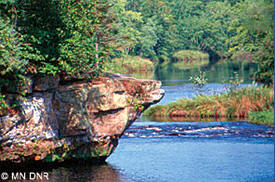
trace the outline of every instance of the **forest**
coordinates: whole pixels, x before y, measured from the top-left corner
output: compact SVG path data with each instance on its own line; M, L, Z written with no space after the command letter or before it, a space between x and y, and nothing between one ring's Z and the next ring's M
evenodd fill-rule
M208 53L211 61L222 59L238 59L242 61L249 58L258 65L258 69L253 78L257 81L269 85L273 85L274 65L273 57L274 41L274 15L273 8L275 3L271 0L187 0L182 1L172 0L53 0L46 1L40 0L0 0L0 7L0 96L0 107L5 107L5 93L13 92L11 84L17 86L27 81L29 75L36 75L47 74L64 76L69 74L75 79L94 78L102 73L104 65L108 64L110 60L125 56L136 56L149 59L154 63L175 59L176 53L183 50L193 50Z

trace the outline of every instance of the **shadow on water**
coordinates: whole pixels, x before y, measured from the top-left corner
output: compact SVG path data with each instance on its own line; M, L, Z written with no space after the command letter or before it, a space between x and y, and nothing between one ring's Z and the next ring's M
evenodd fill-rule
M111 165L107 163L103 164L97 165L86 165L74 166L73 163L71 167L62 167L54 169L52 169L49 173L50 181L75 181L104 182L109 182L114 181L119 182L126 181L120 173Z
M39 166L27 166L19 168L14 168L10 170L7 166L4 171L3 169L0 170L7 173L9 177L8 180L12 181L16 180L27 181L25 180L37 181L62 182L76 182L80 181L87 182L126 182L128 181L124 175L117 169L108 163L104 162L100 163L92 163L77 161L79 162L74 162L66 163L58 165L51 165L51 166L43 164Z

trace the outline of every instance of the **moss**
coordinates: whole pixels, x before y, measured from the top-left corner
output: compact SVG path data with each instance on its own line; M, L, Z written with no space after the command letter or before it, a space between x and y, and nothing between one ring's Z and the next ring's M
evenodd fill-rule
M106 157L110 155L115 145L108 143L102 144L104 143L95 143L91 142L93 143L85 143L81 144L81 143L77 146L73 146L69 147L66 145L62 146L64 147L59 148L53 152L48 154L43 160L48 163L57 162L62 162L68 160L77 159L81 159L88 160L97 158L102 157Z

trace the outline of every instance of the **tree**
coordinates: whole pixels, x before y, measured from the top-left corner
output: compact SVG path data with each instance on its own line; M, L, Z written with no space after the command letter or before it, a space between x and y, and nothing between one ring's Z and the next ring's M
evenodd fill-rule
M274 28L273 19L274 21L273 15L274 1L268 1L262 0L258 1L254 0L248 0L243 2L237 3L234 8L237 13L239 14L239 18L236 18L229 27L231 31L235 31L237 33L230 38L230 48L229 52L234 56L239 54L250 55L257 64L259 65L258 70L254 75L255 79L266 84L273 84L274 66L274 56L273 52L274 48L274 37L273 32Z
M137 44L137 49L139 49L139 51L142 57L146 57L152 59L152 60L156 60L157 58L156 51L155 53L154 48L156 45L158 40L158 36L156 35L157 29L156 25L155 24L152 19L148 19L146 24L142 25L141 32L141 36L138 46Z

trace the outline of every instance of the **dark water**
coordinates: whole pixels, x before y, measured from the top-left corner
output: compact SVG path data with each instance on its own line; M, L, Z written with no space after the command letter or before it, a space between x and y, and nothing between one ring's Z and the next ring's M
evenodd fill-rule
M147 121L142 118L131 126L120 140L117 148L113 154L108 158L105 164L99 165L72 165L68 167L61 167L48 170L50 175L50 181L83 181L106 182L179 182L183 181L206 182L274 182L274 127L250 124L245 121L221 122L161 122ZM252 83L250 76L256 69L254 65L235 63L222 63L224 64L211 65L201 68L195 68L191 70L178 70L170 66L168 67L156 70L154 78L162 81L166 94L161 103L166 104L183 97L193 97L198 94L189 81L189 77L197 74L201 70L205 70L208 78L208 83L204 93L210 95L215 92L220 93L224 92L229 85L223 84L223 81L233 76L236 71L244 82L241 86L247 86Z

